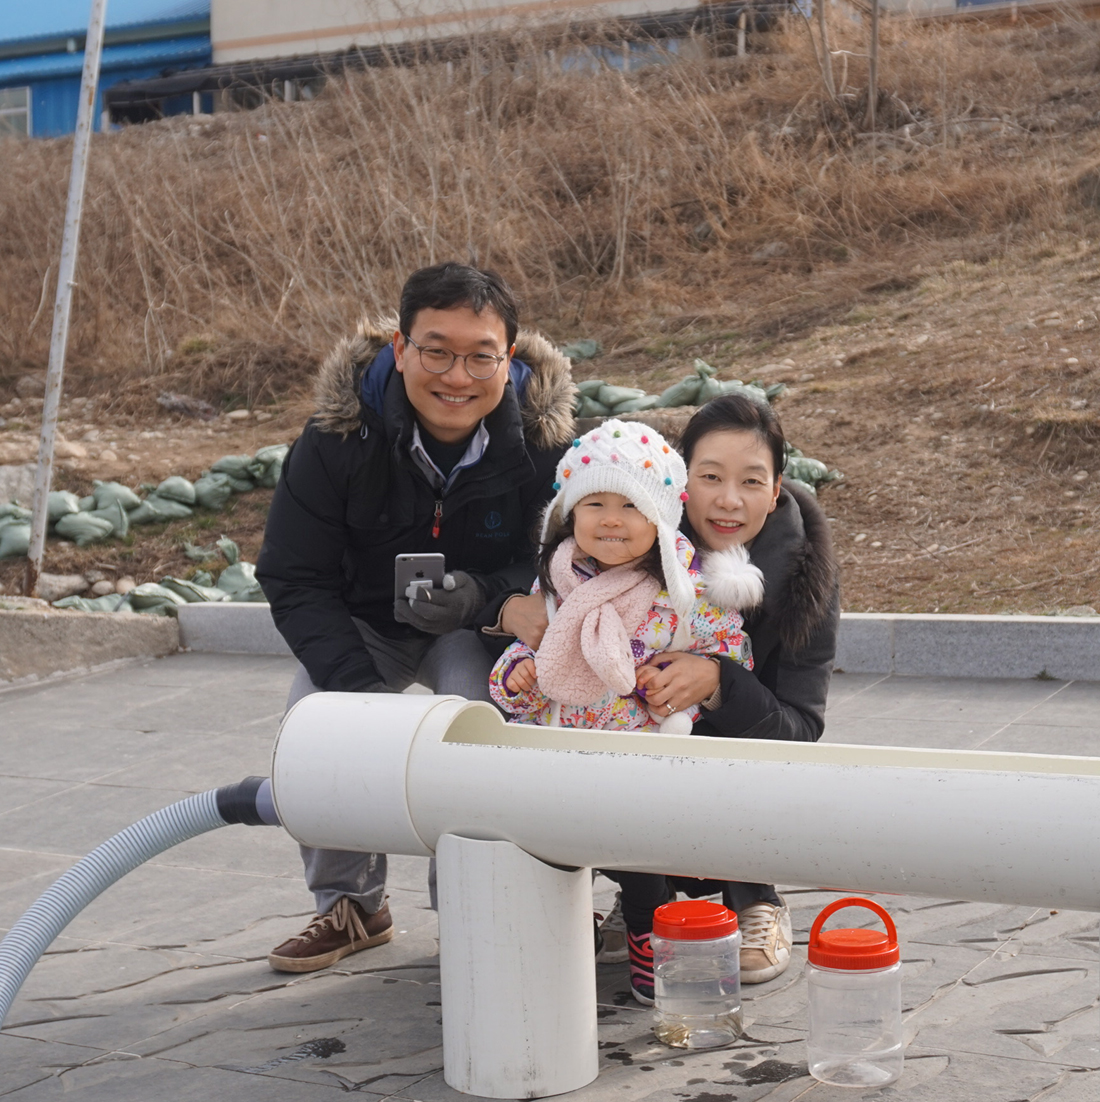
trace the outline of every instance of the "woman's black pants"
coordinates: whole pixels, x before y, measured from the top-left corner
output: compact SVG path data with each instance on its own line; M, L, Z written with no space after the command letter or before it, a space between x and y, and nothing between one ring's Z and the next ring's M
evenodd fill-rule
M670 901L673 893L680 892L692 898L696 898L721 893L724 905L737 913L760 901L780 907L781 903L773 885L733 882L656 874L615 871L603 871L603 875L620 885L622 914L627 928L635 934L651 933L655 909Z

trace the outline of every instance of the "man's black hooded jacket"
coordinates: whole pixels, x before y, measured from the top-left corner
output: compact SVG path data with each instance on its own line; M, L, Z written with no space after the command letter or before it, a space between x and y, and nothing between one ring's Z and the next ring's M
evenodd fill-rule
M447 568L472 574L489 600L508 590L527 589L534 577L535 534L542 509L551 496L555 465L573 435L573 389L568 360L539 335L520 331L512 372L501 403L484 421L490 441L479 463L456 473L449 486L441 490L413 460L409 451L415 421L401 375L394 369L391 341L394 325L362 323L355 338L341 342L324 363L315 388L315 412L287 456L271 508L256 570L277 626L315 684L324 690L365 691L381 687L381 678L351 617L360 618L385 637L406 638L419 632L393 619L394 558L397 553L443 552Z

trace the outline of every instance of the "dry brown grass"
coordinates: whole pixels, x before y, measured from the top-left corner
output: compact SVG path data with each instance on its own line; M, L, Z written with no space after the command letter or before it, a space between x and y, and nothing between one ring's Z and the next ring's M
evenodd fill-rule
M299 388L313 363L360 312L392 309L402 279L413 267L451 257L502 269L526 299L528 319L562 338L580 329L654 334L668 316L737 310L747 332L799 331L876 275L889 281L892 264L981 245L987 250L1033 226L1064 221L1071 151L1064 108L1049 131L1051 92L1096 87L1097 31L1090 25L985 33L957 26L886 25L881 66L880 137L860 132L866 106L862 30L838 20L832 29L838 96L823 92L806 26L794 19L748 58L701 56L631 73L561 71L562 41L544 40L517 63L483 42L465 62L368 71L331 82L320 100L195 121L181 117L94 140L69 354L71 390L112 394L119 412L147 410L159 389L183 389L223 405L261 403ZM70 145L61 140L6 145L0 184L0 383L45 363ZM765 246L773 260L752 259Z
M315 362L363 311L392 310L401 280L415 265L454 256L500 267L526 297L525 318L554 337L599 336L606 351L576 372L655 389L701 356L731 376L789 383L779 409L791 440L847 474L823 494L843 566L844 605L849 610L1035 612L1100 603L1100 147L1100 26L1066 24L1010 31L886 24L876 137L863 134L865 62L859 28L834 23L836 97L825 93L804 23L790 24L750 58L699 57L630 74L565 72L548 61L515 63L483 51L477 63L370 72L332 83L320 101L137 128L95 140L66 392L102 400L64 405L62 430L72 441L101 430L86 459L62 460L58 483L83 488L93 476L152 482L172 472L194 475L218 455L295 437L306 411L305 382ZM59 141L5 146L0 186L0 401L18 375L44 366L70 144ZM129 547L53 548L47 569L81 569L107 558L142 581L183 569L180 522ZM152 401L162 389L192 393L224 407L276 404L275 419L198 425L169 417ZM34 408L10 418L0 438L0 462L32 462L36 446ZM255 553L265 502L258 497L225 518L205 518ZM0 564L0 587L13 585L19 563Z

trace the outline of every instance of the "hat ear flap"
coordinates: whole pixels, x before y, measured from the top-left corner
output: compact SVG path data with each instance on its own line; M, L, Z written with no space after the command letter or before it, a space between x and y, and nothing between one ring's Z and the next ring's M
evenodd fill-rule
M695 602L695 586L686 569L677 559L675 531L663 523L658 525L658 542L667 589L671 603L677 614L677 624L672 643L672 650L684 650L691 644L691 616Z
M544 510L540 534L540 545L545 546L562 527L564 522L560 507L561 501L560 496L554 496Z

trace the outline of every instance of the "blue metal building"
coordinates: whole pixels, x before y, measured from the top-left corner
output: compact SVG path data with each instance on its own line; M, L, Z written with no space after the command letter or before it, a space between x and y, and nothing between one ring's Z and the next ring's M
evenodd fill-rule
M0 9L0 135L51 137L74 131L91 0L11 0ZM210 0L108 0L106 27L97 100L96 129L100 128L104 90L119 82L163 76L211 62ZM191 112L196 105L191 94L158 102L156 114Z

